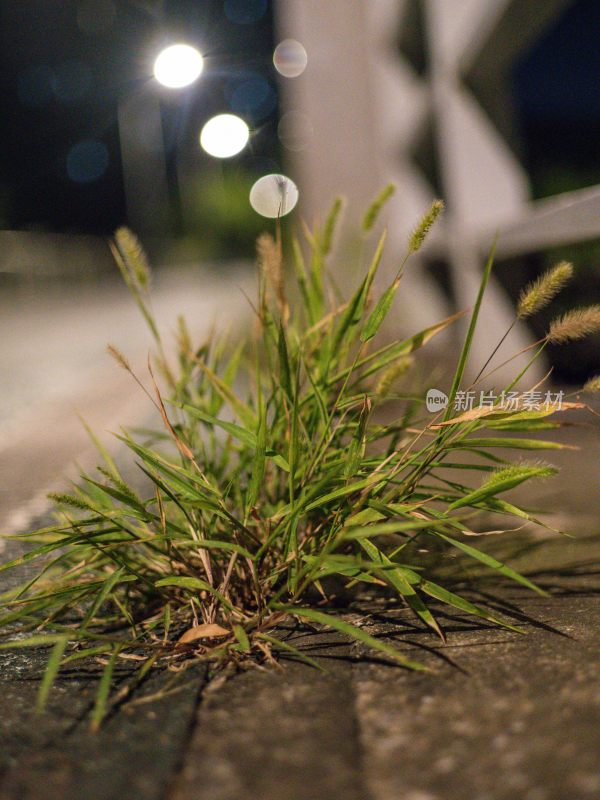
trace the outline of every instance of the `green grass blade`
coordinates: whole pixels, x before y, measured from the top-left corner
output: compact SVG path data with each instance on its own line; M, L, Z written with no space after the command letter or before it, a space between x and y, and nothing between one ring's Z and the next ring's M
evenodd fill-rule
M246 653L250 653L252 649L249 639L244 629L241 625L237 624L233 626L233 632L239 644L242 651Z
M234 438L253 449L256 447L256 436L254 432L246 428L231 422L226 421L209 414L197 407L182 403L176 404L192 417L210 425L218 427L230 434Z
M60 669L62 659L69 640L68 636L64 636L56 641L49 657L45 671L38 692L36 704L37 711L40 712L44 709L51 689L54 683Z
M252 466L252 472L248 489L246 504L246 519L256 503L263 480L265 471L267 436L267 427L266 412L262 398L259 398L259 417L257 433L257 443Z
M336 228L338 224L339 218L343 208L344 202L342 196L336 197L328 214L324 225L321 240L321 248L323 255L328 255L331 251Z
M431 531L432 535L444 541L485 565L496 572L524 586L542 596L547 596L547 592L512 568L489 555L472 546L451 537L438 531Z
M375 336L391 309L395 295L400 284L400 280L396 279L384 292L377 302L373 310L368 318L364 328L360 336L360 342L365 343Z
M475 331L484 294L488 284L494 260L497 238L497 236L491 249L485 266L476 301L472 312L467 334L465 338L449 395L447 408L444 416L444 420L449 419L453 412L455 399L463 377L470 351Z
M346 485L326 494L321 496L306 506L305 511L309 512L317 508L324 506L333 501L338 500L349 495L362 490L376 482L381 480L382 476L378 475L372 475L367 478Z
M401 568L396 567L392 561L370 541L361 539L360 544L375 564L380 564L388 568L381 572L380 576L398 592L406 601L415 614L437 633L441 640L445 642L445 637L436 619L419 596L414 587L405 579Z
M270 644L277 649L283 650L293 655L294 657L312 667L322 672L327 672L327 670L323 667L314 659L306 655L298 648L297 648L286 641L277 637L271 636L261 631L260 633L256 634L257 638L262 639Z
M282 322L280 322L278 336L279 373L280 379L280 383L289 400L293 398L291 371L286 337Z
M480 438L469 437L455 442L451 442L447 446L452 449L487 448L505 448L521 450L548 450L577 449L568 445L546 440L518 438L496 438L492 437Z
M403 655L394 647L381 640L370 635L360 628L337 617L311 608L305 608L293 606L281 606L277 605L276 608L304 619L324 625L334 629L369 647L386 655L402 666L412 670L421 671L428 671L428 668L419 662L408 658Z
M370 265L367 274L348 304L341 318L333 340L331 353L335 354L347 335L362 318L372 283L382 258L387 232L384 231L379 241Z
M556 474L557 470L546 465L542 466L513 465L503 469L499 470L491 475L479 488L458 499L448 507L448 512L469 505L475 505L508 490L514 488L529 479L549 477Z
M106 714L114 669L119 653L119 649L115 649L112 654L103 671L97 689L94 706L91 714L90 725L92 731L96 733L99 729Z
M504 621L495 615L489 612L461 596L456 594L429 580L419 580L419 585L422 591L436 599L470 615L479 617L494 624L518 633L523 633L523 630Z

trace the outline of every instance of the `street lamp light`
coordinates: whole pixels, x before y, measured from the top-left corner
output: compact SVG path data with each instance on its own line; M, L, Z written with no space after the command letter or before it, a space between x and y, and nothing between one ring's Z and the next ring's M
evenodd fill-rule
M249 127L241 118L231 114L220 114L210 119L203 127L200 136L200 143L203 149L210 155L217 158L230 158L243 150L249 139Z
M166 87L175 89L182 88L191 84L200 76L203 68L203 58L199 51L190 45L179 43L170 46L161 51L154 63L154 75L157 81Z

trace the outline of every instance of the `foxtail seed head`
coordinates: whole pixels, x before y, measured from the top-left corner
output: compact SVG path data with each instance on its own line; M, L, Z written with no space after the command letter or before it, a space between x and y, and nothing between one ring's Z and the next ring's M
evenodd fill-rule
M417 252L422 246L429 231L434 224L444 208L444 202L438 199L434 201L429 209L422 218L409 239L409 252Z
M596 304L583 308L573 310L554 320L551 324L546 338L549 343L556 344L560 344L581 339L590 334L596 333L600 331L600 305Z
M600 375L596 375L591 378L584 384L583 389L584 392L596 393L600 393Z
M381 210L385 204L395 192L395 185L391 183L384 187L373 201L367 210L363 219L362 224L363 231L366 233L373 228Z
M528 318L549 304L571 278L573 274L573 265L566 261L562 261L544 273L526 287L521 294L517 306L517 315L518 319Z
M321 248L323 255L327 255L331 250L334 240L334 236L338 221L344 205L344 199L339 195L335 200L325 222L321 239Z
M256 245L259 268L267 283L273 291L279 310L283 317L286 318L289 312L285 291L283 267L281 249L277 241L269 233L263 233L258 237Z
M144 289L149 285L151 272L145 252L141 243L135 234L129 229L125 227L121 227L114 234L115 242L123 261L129 272L140 288Z
M132 372L131 366L125 356L113 345L109 344L107 347L107 351L116 362L124 369L128 372Z
M401 357L394 363L389 366L382 374L376 386L375 390L377 395L380 399L384 399L391 391L396 381L408 371L414 365L414 358L409 355Z

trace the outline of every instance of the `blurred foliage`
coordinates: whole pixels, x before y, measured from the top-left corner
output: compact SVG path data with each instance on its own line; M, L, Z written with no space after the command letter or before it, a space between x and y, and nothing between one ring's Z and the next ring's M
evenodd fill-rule
M246 257L253 249L255 240L265 228L265 220L252 209L249 202L250 189L257 178L255 173L237 166L219 164L199 175L189 201L189 208L186 214L186 224L188 236L192 239L198 253L205 258L236 258Z

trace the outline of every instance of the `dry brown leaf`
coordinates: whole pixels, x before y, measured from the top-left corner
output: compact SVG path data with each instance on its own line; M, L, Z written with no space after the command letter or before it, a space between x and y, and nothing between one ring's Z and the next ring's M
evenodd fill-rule
M178 641L178 644L188 644L199 639L210 638L217 638L230 635L231 631L215 623L208 623L195 626L189 629L182 635Z
M506 410L496 406L484 406L471 409L460 415L440 423L431 424L429 428L438 428L459 423L473 421L480 418L494 414L507 414ZM534 409L526 409L522 407L518 407L511 412L513 414L521 414L526 413L531 410L532 414L538 414L543 413L548 416L560 411L574 409L580 409L585 407L583 403L562 401L562 403Z

